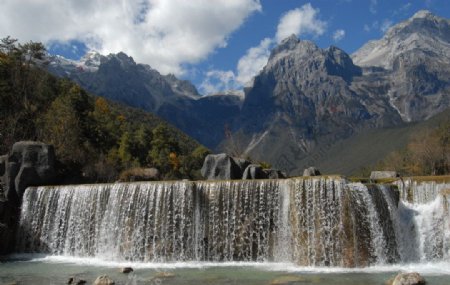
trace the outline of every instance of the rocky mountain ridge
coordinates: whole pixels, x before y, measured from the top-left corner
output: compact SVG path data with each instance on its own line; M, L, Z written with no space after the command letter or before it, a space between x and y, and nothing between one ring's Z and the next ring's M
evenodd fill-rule
M426 10L420 10L409 19L394 26L389 29L382 39L370 41L361 48L352 54L353 61L360 66L375 66L382 67L386 69L393 69L396 57L403 53L415 50L420 50L424 52L430 53L436 56L436 60L442 61L446 63L450 63L450 20L439 17Z

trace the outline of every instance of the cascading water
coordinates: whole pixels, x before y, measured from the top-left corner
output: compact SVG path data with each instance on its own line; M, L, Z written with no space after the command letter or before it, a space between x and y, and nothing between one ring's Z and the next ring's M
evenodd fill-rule
M408 178L396 182L399 188L402 200L407 201L414 204L422 204L429 203L435 200L436 198L443 190L450 189L450 183L446 182L426 181L419 181Z
M398 190L392 186L377 185L349 184L342 178L315 177L278 180L223 181L215 182L163 182L129 183L29 188L24 195L16 251L87 257L96 257L108 260L148 261L155 262L180 261L266 261L291 262L306 266L321 266L358 267L384 263L448 260L450 253L449 197L440 194L430 203L418 205L399 200Z

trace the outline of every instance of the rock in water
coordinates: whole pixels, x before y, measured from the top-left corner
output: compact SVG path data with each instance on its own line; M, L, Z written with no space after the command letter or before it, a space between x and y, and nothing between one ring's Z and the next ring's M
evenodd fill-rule
M94 281L93 285L115 285L114 281L107 276L105 275L104 275L97 277L98 278Z
M75 277L70 277L67 283L68 284L82 285L87 283L86 281L82 279L78 279Z
M313 167L308 167L310 168L306 168L303 172L303 176L317 176L321 175L320 171L317 168Z
M120 269L120 272L123 273L127 274L132 272L134 271L133 268L129 267L124 267Z
M413 273L400 273L397 275L392 283L392 285L422 285L427 284L425 280L420 274L416 272L411 272Z

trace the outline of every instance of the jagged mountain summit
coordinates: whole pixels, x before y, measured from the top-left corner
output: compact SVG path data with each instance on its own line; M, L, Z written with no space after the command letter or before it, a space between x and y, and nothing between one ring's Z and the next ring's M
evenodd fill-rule
M255 159L268 161L275 166L297 175L305 166L312 164L320 166L326 151L335 143L367 131L383 128L401 126L410 122L418 122L426 120L450 107L450 21L436 16L427 11L420 11L411 18L392 27L382 39L370 42L351 56L337 47L321 48L312 42L298 39L295 35L288 37L272 50L268 63L254 79L252 85L244 89L245 97L233 93L211 96L200 96L192 84L178 79L172 75L162 75L147 65L136 64L133 59L122 53L106 57L90 54L75 64L56 56L48 69L61 76L68 76L96 95L104 96L157 114L212 149L230 149ZM322 153L311 160L309 153ZM380 150L380 158L386 154L387 150ZM230 131L235 134L230 140Z
M382 39L370 41L352 55L353 61L360 66L373 66L382 67L386 69L394 69L395 60L399 55L413 51L420 51L437 57L435 58L446 63L450 63L450 20L436 16L429 11L421 10L409 19L390 28Z
M288 153L298 161L307 156L308 153L326 141L343 139L352 135L362 129L384 127L402 124L402 120L397 111L390 106L388 98L383 94L371 92L369 83L361 83L366 81L361 68L355 65L349 55L342 50L333 46L323 50L311 42L300 40L294 35L285 40L273 50L267 64L259 75L255 78L253 87L247 91L239 122L239 134L246 152L261 159L269 156L279 167L283 162L278 160Z
M450 71L450 20L435 16L431 12L422 10L418 12L411 18L390 28L382 39L369 42L352 55L353 61L360 66L373 66L385 69L386 79L386 89L391 104L406 122L419 121L426 119L444 110L449 104L448 94L450 89L449 81Z
M190 82L178 79L173 75L162 75L156 70L145 64L138 64L130 57L123 52L106 56L101 55L96 52L90 52L77 61L69 60L56 56L50 58L49 70L54 73L60 76L66 76L76 81L83 86L89 87L89 91L102 96L119 101L127 100L124 103L149 110L154 112L165 103L185 98L199 98L200 96L195 87Z
M217 94L213 96L201 96L191 82L178 79L173 74L163 75L156 70L145 64L139 64L123 52L104 56L91 51L78 61L69 60L59 56L49 56L47 69L54 74L71 79L93 94L105 97L130 106L139 108L156 114L179 128L205 145L212 148L216 146L224 139L224 126L232 123L233 118L237 117L242 103L242 94L231 93Z

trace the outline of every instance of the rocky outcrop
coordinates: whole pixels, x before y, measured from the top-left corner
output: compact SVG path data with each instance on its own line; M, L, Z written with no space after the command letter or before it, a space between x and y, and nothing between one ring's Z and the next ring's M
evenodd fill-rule
M321 175L320 171L316 168L314 167L311 167L304 169L303 174L303 176L307 176L305 177L312 176L317 176Z
M395 171L372 171L370 177L370 179L375 180L382 179L395 178L399 177L398 173Z
M224 153L220 154L210 154L205 159L201 171L202 176L207 180L225 180L242 179L246 180L255 179L282 179L288 177L285 173L276 169L263 169L261 165L257 164L253 164L249 161L245 159L232 157Z
M55 156L53 147L44 143L31 141L22 141L14 144L10 153L0 157L0 241L0 254L5 254L10 253L13 248L14 236L19 216L19 211L22 197L25 190L28 186L36 186L45 185L51 183L55 176Z
M414 272L410 273L401 273L396 276L391 284L392 285L425 285L426 283L425 279L418 273L417 272Z
M268 177L267 173L265 172L261 166L262 165L255 164L252 164L248 165L243 174L243 175L242 179L246 180L253 179L267 179Z
M19 203L27 186L36 186L50 184L53 180L55 176L55 155L53 146L39 142L29 141L22 141L14 144L10 153L7 157L5 164L5 173L3 179L6 186L5 195L8 201Z
M224 180L241 179L243 174L243 166L250 163L243 160L234 158L224 153L220 154L211 154L206 157L203 165L201 171L202 176L208 180Z

